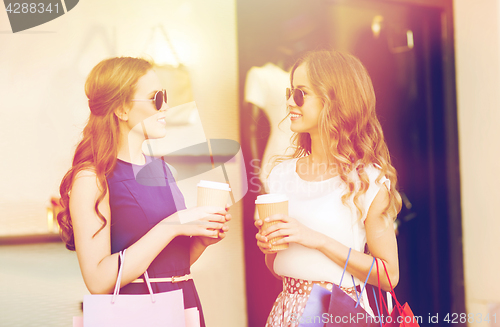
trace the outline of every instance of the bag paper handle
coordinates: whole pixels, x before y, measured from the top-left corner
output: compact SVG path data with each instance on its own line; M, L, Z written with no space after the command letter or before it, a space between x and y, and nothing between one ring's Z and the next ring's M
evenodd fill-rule
M378 302L376 303L377 307L377 311L379 312L379 317L380 319L380 313L383 309L382 305L383 305L387 308L386 309L388 313L389 311L385 302L382 296L382 293L380 283L380 276L379 271L378 260L376 261L377 273L378 287L380 303L380 311L379 310L378 307Z
M353 283L354 288L356 292L357 302L355 308L357 308L360 303L361 297L365 288L372 270L375 263L375 258L374 258L368 274L364 283L361 288L361 290L358 294L356 287L354 279L355 278L351 275ZM347 267L351 252L352 248L349 248L349 250L348 254L344 268L339 285L338 285L340 289L341 287L342 281Z
M378 316L379 318L380 326L383 327L382 322L381 316L378 304L378 301L376 295L375 288L372 288L375 304L377 311Z
M360 302L361 296L367 284L369 277L371 273L376 260L375 258L374 258L368 274L359 295L357 301L355 308L357 308Z
M349 248L348 256L347 257L343 272L338 286L339 288L340 290L341 288L341 286L344 275L346 271L347 267L351 252L351 250L353 249ZM355 280L354 282L354 277L351 275L354 288L356 291L356 295L358 294L356 289ZM334 298L332 295L330 298L330 306Z
M116 282L111 303L114 304L117 296L119 295L120 287L122 276L124 261L126 249L123 249L125 250L119 252L120 261L120 265ZM149 278L147 271L145 271L144 275L149 292L150 292L152 303L155 303L154 293L153 293Z
M154 297L154 293L153 293L149 278L147 271L147 269L144 273L144 277L151 297L152 303L155 303L156 301Z
M356 298L358 298L358 294L357 289L355 283L354 277L351 275L352 280L354 288L356 294Z
M397 299L397 298L394 291L392 284L390 280L386 266L384 261L382 261L382 263L384 267L385 272L391 288L391 291L388 295L388 302L391 302L391 306L392 305L392 297L393 297L394 297L394 300L397 306L399 306L400 309L402 309L402 307ZM392 296L390 299L389 294L392 295Z
M119 292L121 281L123 268L124 262L125 253L126 249L124 250L119 252L120 264L117 279L115 286L111 303L113 304L115 303L115 299Z
M340 282L338 286L339 286L340 289L341 287L342 281L347 267L351 252L351 248L349 248L349 250L348 255L346 260L344 269L341 277Z
M383 297L382 296L382 292L380 284L380 276L379 271L378 260L376 261L377 265L377 274L378 282L379 296L386 309L389 314L392 312L392 297L389 301L389 294L393 296L397 308L400 314L402 313L402 308L398 301L396 297L391 283L388 274L384 261L381 260L384 266L389 283L391 287L391 293L387 292L388 296L388 301L386 302L390 302L391 309L389 312L389 309Z
M387 297L387 301L388 309L389 309L388 313L391 314L393 309L393 305L392 296L390 292L386 292Z
M375 291L375 287L372 287L372 290L374 298L375 304L377 311L377 315L379 318L380 326L383 327L382 322L382 320L380 311L381 307L379 310L379 301L377 300L377 296ZM393 309L392 302L392 298L389 292L385 292L387 293L389 307L388 314L390 315Z

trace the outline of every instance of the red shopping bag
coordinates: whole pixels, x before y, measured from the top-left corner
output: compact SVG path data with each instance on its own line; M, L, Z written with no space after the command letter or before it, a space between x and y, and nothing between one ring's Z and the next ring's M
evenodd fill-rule
M391 322L387 322L384 326L395 326L416 327L420 327L412 311L407 302L401 307L397 307L392 311L391 316ZM397 322L400 321L400 323Z
M402 307L397 299L384 262L382 261L391 290L391 294L395 302L395 306L391 313L389 310L382 295L380 284L380 277L379 273L378 260L376 261L377 267L378 287L379 293L379 297L380 301L376 301L378 315L379 321L380 326L387 327L419 327L418 321L415 317L407 302L403 306ZM381 317L380 312L383 310L382 303L389 315L385 317ZM378 303L380 303L380 311L379 308Z

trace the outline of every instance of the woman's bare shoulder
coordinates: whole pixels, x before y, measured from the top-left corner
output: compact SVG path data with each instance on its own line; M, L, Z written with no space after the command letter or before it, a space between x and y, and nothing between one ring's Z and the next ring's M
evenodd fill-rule
M76 173L71 190L71 194L79 193L81 196L92 195L92 196L97 193L101 193L102 189L102 184L99 180L96 170L92 167L87 167L82 169Z
M97 174L95 168L91 166L89 167L84 168L80 170L79 170L75 176L75 180L81 178L86 177L90 177L97 178Z

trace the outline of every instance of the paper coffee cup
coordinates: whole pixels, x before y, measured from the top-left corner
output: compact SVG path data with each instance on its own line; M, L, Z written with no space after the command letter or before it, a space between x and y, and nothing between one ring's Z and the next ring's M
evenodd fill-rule
M225 208L227 206L229 198L229 193L231 190L227 183L223 183L201 180L197 186L197 206L210 206L221 207Z
M258 211L259 217L262 221L266 218L272 215L277 214L283 214L288 215L288 199L286 195L280 194L266 194L258 196L255 202ZM274 245L271 243L279 240L283 238L283 236L279 236L268 240L271 245L273 250L282 250L288 248L288 243L284 244ZM260 230L266 229L271 226L279 222L278 220L273 222L264 222Z

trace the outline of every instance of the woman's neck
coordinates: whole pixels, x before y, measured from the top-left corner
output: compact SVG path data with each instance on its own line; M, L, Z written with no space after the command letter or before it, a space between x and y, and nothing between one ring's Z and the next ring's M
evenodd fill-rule
M139 165L145 164L145 158L142 149L142 145L144 141L142 138L135 137L134 131L126 133L120 133L120 140L118 148L118 152L117 157L121 160L131 163Z
M327 153L326 153L320 138L318 134L310 134L311 140L311 154L309 155L311 162L311 163L318 164L324 164L328 165L329 164L328 157Z

